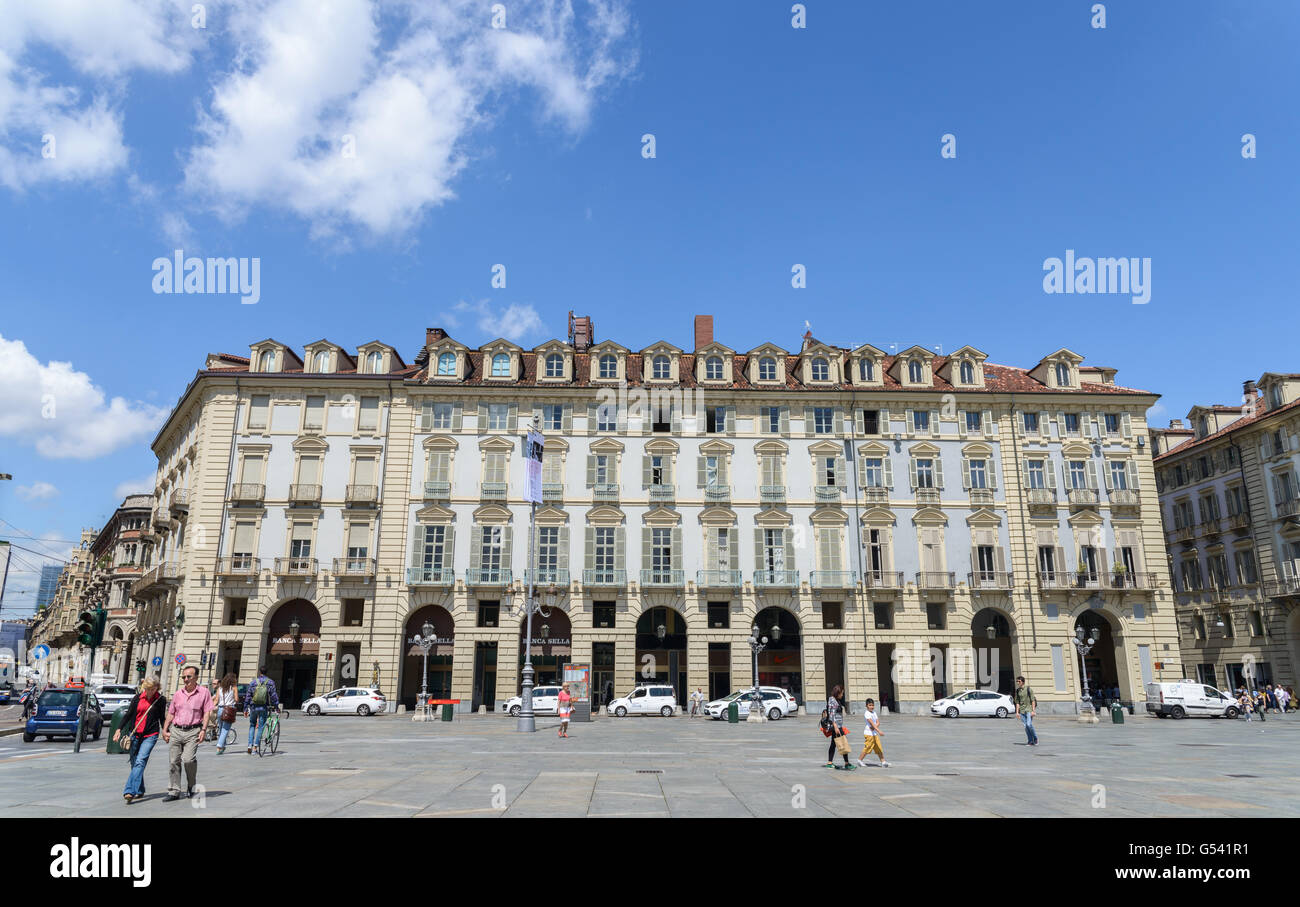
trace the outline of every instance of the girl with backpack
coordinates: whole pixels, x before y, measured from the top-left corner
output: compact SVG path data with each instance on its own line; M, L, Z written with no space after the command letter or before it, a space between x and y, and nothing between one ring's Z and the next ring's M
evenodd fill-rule
M854 766L850 763L850 749L843 723L843 711L842 698L844 694L842 686L836 684L827 700L827 708L823 711L822 728L824 735L830 738L826 767L835 769L834 759L837 752L844 758L844 770L853 770Z

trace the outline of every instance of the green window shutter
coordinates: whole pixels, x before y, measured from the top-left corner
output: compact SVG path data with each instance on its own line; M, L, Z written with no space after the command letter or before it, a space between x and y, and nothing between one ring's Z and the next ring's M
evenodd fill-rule
M568 433L572 431L573 413L573 407L572 403L564 403L562 411L562 431Z
M914 457L909 457L909 471L911 488L914 490L918 487L917 468L917 459Z
M1136 491L1138 487L1138 479L1137 464L1135 459L1129 459L1126 463L1126 468L1128 475L1128 481L1130 489Z
M569 553L569 526L563 526L559 528L559 540L558 567L563 570L568 570L570 562Z
M476 570L481 568L482 560L481 556L482 550L483 529L482 525L476 523L473 527L473 532L471 537L470 566L470 570Z
M502 547L501 558L502 569L507 572L511 570L512 557L512 527L507 525L501 528L501 543Z
M789 408L782 405L779 409L779 430L782 435L788 435L790 431L789 420Z
M463 402L457 401L453 405L452 427L453 431L460 431L462 427Z
M962 463L962 486L963 490L969 490L971 486L970 483L970 460L963 456Z
M843 436L844 432L844 424L843 411L837 406L833 412L833 430L836 435Z
M704 488L706 485L707 478L706 456L699 456L697 459L697 488Z
M682 530L679 526L671 529L671 554L672 560L671 569L675 570L679 570L683 569L682 537Z
M443 569L454 569L455 564L454 557L454 541L455 527L449 524L445 527L443 555L443 561L439 566Z
M761 527L756 526L754 532L754 571L760 571L764 568L763 545L764 529Z
M652 483L652 456L648 455L643 455L642 489L648 489Z
M739 542L739 532L738 527L733 526L728 529L728 562L727 569L734 571L739 569L739 556L738 552Z
M615 569L626 569L626 531L625 527L620 526L615 528Z
M596 565L595 550L595 528L591 526L587 526L584 531L585 535L584 569L594 569Z
M936 455L934 459L934 469L935 485L936 489L943 489L944 485L942 460L940 456Z
M652 556L652 529L648 526L642 526L642 550L641 569L646 570L651 569L653 561Z
M588 454L586 464L586 487L591 488L596 484L596 456Z
M846 463L843 457L837 456L834 461L834 474L836 487L843 488L847 487L846 474Z
M814 409L811 407L805 407L805 416L804 433L805 437L813 437L815 433L815 426Z

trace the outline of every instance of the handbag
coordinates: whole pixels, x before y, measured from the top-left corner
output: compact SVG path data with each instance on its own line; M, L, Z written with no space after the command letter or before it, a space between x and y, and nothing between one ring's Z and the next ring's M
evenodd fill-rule
M237 714L234 706L229 705L222 707L219 718L223 723L232 723L236 720Z

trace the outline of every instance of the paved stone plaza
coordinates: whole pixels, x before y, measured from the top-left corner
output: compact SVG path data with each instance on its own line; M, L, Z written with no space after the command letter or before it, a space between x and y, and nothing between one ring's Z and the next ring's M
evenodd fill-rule
M826 743L811 717L756 725L729 725L704 719L602 719L574 726L569 740L557 739L555 718L538 718L539 732L527 737L514 733L514 720L499 716L458 717L453 723L416 724L406 716L307 718L296 713L284 723L280 753L260 759L232 746L223 757L206 745L200 753L201 799L166 803L167 749L160 743L146 772L147 797L127 808L120 794L128 772L126 756L105 756L101 740L73 756L70 741L22 743L20 737L0 738L0 816L276 817L519 816L985 816L1242 816L1300 816L1300 772L1294 755L1300 743L1300 716L1257 722L1210 720L1165 721L1130 715L1124 725L1081 726L1066 718L1039 718L1040 747L1029 748L1017 720L886 717L884 745L893 767L845 771L824 769ZM861 717L850 717L855 747L860 743ZM1104 785L1105 806L1094 808L1095 785Z

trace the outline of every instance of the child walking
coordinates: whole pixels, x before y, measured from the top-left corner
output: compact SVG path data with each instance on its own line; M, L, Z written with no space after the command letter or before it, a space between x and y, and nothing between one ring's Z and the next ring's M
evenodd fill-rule
M875 701L869 697L866 701L864 741L864 748L857 761L857 765L866 768L864 760L868 754L873 752L878 756L880 767L889 767L890 763L885 760L880 739L882 735L879 724L879 716L875 709Z
M558 697L558 713L560 720L560 728L558 732L559 737L567 738L567 730L570 721L571 705L571 697L569 693L567 683L561 687Z

